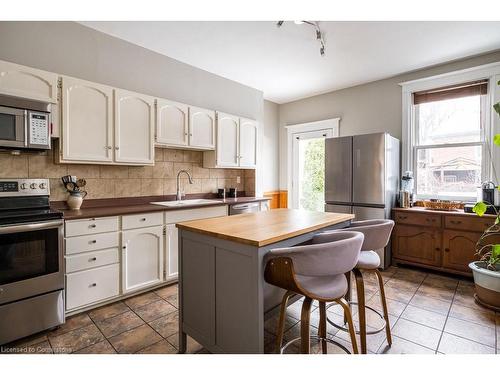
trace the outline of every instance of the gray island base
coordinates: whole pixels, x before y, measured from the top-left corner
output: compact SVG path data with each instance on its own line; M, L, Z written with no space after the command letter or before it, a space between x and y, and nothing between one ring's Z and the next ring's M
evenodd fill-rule
M354 216L349 214L343 214L279 209L255 213L187 222L178 224L179 236L179 353L186 352L186 335L190 336L212 353L264 353L264 324L265 316L269 316L277 312L284 291L268 284L264 280L264 256L270 249L294 246L309 241L315 233L327 230L343 228L349 225Z

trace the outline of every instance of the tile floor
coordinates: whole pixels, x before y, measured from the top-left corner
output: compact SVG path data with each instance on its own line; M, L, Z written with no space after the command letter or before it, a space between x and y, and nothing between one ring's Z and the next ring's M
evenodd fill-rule
M476 305L473 298L473 284L469 279L458 278L406 268L393 267L383 272L393 337L393 346L388 348L384 332L368 336L367 346L370 353L417 353L422 354L445 353L478 353L491 354L500 353L500 315ZM64 325L55 330L35 335L1 347L0 352L43 353L168 353L177 353L178 339L177 285L172 285L119 302L68 318ZM285 341L299 336L301 301L289 306L286 324ZM378 289L375 278L368 274L364 277L368 304L380 309ZM274 352L277 317L273 316L265 322L265 342L266 352ZM349 335L330 326L327 331L331 338L350 349ZM196 341L188 339L188 353L208 353ZM327 311L329 318L340 323L343 319L340 310L336 305ZM317 331L319 314L315 303L311 318L311 335ZM368 313L368 325L373 327L379 324L375 315ZM328 353L343 353L338 347L328 344ZM287 349L287 353L298 353L298 343L294 343ZM311 351L317 354L320 350L318 343L312 340ZM356 323L357 314L354 308L353 315Z

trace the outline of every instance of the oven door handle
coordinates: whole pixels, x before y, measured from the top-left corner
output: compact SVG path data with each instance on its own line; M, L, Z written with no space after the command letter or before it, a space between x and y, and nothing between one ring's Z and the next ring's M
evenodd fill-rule
M0 227L0 234L9 234L13 233L26 232L46 229L57 228L63 225L64 221L62 220L56 220L52 221L33 223L25 223L17 225L13 225Z

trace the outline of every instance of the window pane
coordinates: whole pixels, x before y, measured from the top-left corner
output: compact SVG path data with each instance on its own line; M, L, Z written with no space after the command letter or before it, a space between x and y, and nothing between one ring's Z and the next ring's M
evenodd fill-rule
M475 197L477 188L481 182L481 170L482 146L466 146L464 147L449 147L443 148L421 149L417 150L417 194L434 196Z
M481 96L477 95L462 98L438 101L420 104L416 106L416 111L418 126L418 139L420 145L445 144L451 143L474 142L480 141L481 118Z
M322 136L321 138L305 139L299 141L299 208L314 211L324 211L324 200L325 146L325 140Z

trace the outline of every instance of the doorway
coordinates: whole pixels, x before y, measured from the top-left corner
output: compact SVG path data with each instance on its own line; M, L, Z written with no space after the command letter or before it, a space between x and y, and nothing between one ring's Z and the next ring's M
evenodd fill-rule
M292 208L314 211L324 211L324 197L325 159L325 139L333 136L333 128L303 132L293 134L292 151Z

